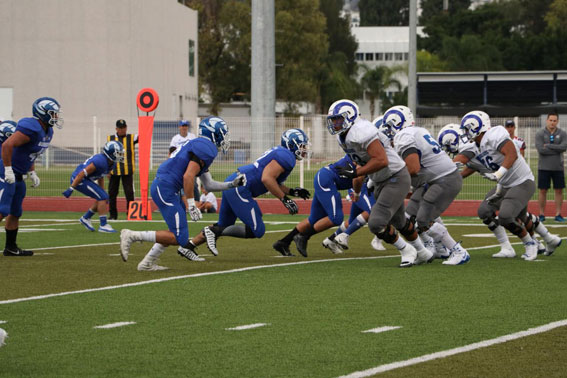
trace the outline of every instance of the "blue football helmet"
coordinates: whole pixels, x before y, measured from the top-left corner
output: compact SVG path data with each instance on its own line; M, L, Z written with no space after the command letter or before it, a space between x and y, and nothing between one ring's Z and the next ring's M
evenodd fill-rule
M50 97L41 97L34 102L32 108L32 113L34 117L40 120L51 127L55 126L60 129L62 128L63 124L63 119L60 115L61 112L59 103L54 99Z
M310 144L307 136L304 131L300 129L295 128L287 130L282 134L281 139L281 146L291 151L295 156L297 160L301 160L306 157L310 156Z
M120 163L124 161L124 149L123 144L117 141L108 141L103 148L103 153L106 157L112 161Z
M180 120L179 122L179 126L185 126L189 127L190 126L190 122L187 120Z
M458 153L459 144L461 131L459 125L451 123L443 127L440 131L437 138L438 142L441 147L446 153L454 155Z
M13 121L9 120L1 122L0 125L0 143L2 143L7 139L15 132L17 124Z
M461 121L460 127L461 131L461 137L464 142L470 141L474 139L482 133L486 132L491 126L490 118L486 112L480 111L472 111L464 115Z
M327 119L327 128L331 135L342 133L349 129L355 122L359 118L360 114L358 106L355 102L345 99L334 102L329 109Z
M387 110L384 114L383 119L383 123L388 126L392 135L393 136L402 129L408 127L412 126L415 124L413 115L411 111L408 107L399 105L400 106L394 106Z
M198 133L199 137L203 137L208 139L216 145L218 149L222 150L223 154L227 152L230 146L230 142L229 133L228 127L226 123L222 118L215 116L211 116L202 120L199 125L199 129Z

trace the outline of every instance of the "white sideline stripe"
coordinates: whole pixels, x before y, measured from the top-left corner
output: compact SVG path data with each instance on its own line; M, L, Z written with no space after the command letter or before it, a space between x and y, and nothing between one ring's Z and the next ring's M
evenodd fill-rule
M277 267L326 262L330 262L356 260L367 260L400 257L397 253L396 255L377 256L365 257L340 258L315 260L256 266L240 268L224 271L220 271L200 273L179 276L167 277L163 278L117 285L104 287L57 293L6 300L0 301L0 305L36 300L69 295L101 291L130 287L181 279L198 277L221 274L226 274L253 270L267 268L273 268ZM484 249L497 247L500 245L492 245L488 246L467 248L468 251L473 250ZM45 249L72 248L78 246L69 246L65 247L56 247L42 248ZM100 244L82 245L85 246L96 246ZM117 243L105 243L108 244L119 244Z
M8 322L7 321L1 320L0 319L0 324L4 324Z
M444 351L437 352L406 360L378 366L373 368L362 371L354 372L350 374L339 377L341 378L358 378L371 376L380 373L425 362L441 358L444 358L458 354L475 350L533 335L549 331L556 328L562 327L567 325L567 319L550 323L523 331L502 336L495 338Z
M380 327L372 329L371 329L364 331L361 332L363 333L380 333L388 331L403 328L400 326L382 326L384 327Z
M128 325L136 324L136 322L115 322L117 323L112 323L98 326L94 326L93 328L98 329L107 329L120 327Z
M237 330L235 331L241 330L245 330L257 328L269 325L268 323L253 323L255 324L244 325L231 328L227 328L224 330Z
M50 255L54 255L54 253L46 252L42 253L34 253L34 255L45 255L43 256Z

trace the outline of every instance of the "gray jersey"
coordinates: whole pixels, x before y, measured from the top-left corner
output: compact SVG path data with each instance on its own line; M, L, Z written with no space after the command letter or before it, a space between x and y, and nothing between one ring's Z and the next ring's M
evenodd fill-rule
M380 142L384 148L388 159L388 166L368 175L375 183L379 183L388 179L393 175L401 170L405 167L405 163L397 154L391 146L390 140L383 133L379 132L373 124L367 120L359 118L355 122L350 128L345 138L338 134L337 139L341 147L357 165L364 166L370 160L370 156L367 151L369 145L376 140Z
M394 147L399 156L403 157L405 152L410 149L415 149L419 157L421 167L420 174L424 175L426 182L430 182L447 175L457 170L457 166L439 145L434 137L423 127L406 127L396 134L394 138Z
M480 153L475 158L483 163L483 165L493 171L497 171L504 160L504 155L498 149L506 140L511 141L509 134L505 128L501 126L496 126L487 130L483 137L479 147ZM525 160L521 155L516 145L514 145L518 156L516 160L499 182L504 188L508 188L516 186L527 180L534 181L534 177L528 165Z

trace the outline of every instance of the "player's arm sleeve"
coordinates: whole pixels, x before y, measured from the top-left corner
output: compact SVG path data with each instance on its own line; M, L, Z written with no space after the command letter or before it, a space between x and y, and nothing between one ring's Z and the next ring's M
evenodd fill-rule
M210 192L217 191L223 191L229 189L230 189L230 182L223 182L215 181L212 177L210 173L211 172L204 172L200 177L201 182L205 189Z

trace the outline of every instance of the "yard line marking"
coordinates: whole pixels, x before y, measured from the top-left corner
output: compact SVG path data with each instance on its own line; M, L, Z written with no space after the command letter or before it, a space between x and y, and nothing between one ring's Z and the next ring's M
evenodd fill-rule
M108 245L116 245L121 244L118 242L114 242L110 243L106 243L88 244L79 245L61 246L52 247L36 248L29 248L35 251L36 250L45 250L62 249L75 248L88 247L92 247Z
M491 346L549 331L556 328L562 327L567 325L567 319L565 319L526 330L475 343L460 347L425 355L418 357L406 360L378 366L367 370L355 372L347 375L342 376L339 378L357 378L366 377L388 371L421 363L437 359L444 358L465 352L469 352L474 350Z
M400 326L382 326L384 327L380 327L363 331L360 332L364 333L380 333L388 331L403 328Z
M34 255L45 255L43 256L50 255L54 255L54 253L51 253L47 252L45 253L34 253Z
M188 278L193 278L212 275L225 274L268 268L306 264L325 262L380 259L398 257L399 259L399 254L394 255L344 258L346 257L328 259L314 260L274 264L246 267L223 271L217 271L191 274L187 275L167 277L163 278L104 287L57 293L28 297L12 299L0 301L0 305L43 299L62 296L110 290L144 285ZM491 245L487 246L466 248L468 251L482 249L499 247L499 245ZM73 248L78 246L68 246L66 247L49 247L44 249ZM100 244L82 245L85 246L96 246ZM104 243L107 244L119 244L117 243ZM511 243L514 244L521 244L519 243ZM41 250L39 248L35 250Z
M0 319L0 324L4 324L8 322L7 321L1 320Z
M128 325L136 324L136 322L129 321L131 322L119 322L102 325L98 326L94 326L93 328L98 329L107 329L120 327Z
M255 324L244 325L231 328L225 328L225 330L237 330L235 331L241 330L245 330L257 328L269 325L268 323L253 323Z

